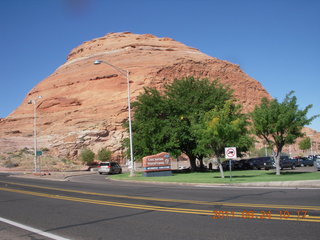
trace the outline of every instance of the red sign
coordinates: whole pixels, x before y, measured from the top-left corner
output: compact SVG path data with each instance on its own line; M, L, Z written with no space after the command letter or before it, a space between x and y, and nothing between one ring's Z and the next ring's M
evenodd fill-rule
M236 147L229 147L225 148L225 158L228 159L232 159L237 158L237 156Z

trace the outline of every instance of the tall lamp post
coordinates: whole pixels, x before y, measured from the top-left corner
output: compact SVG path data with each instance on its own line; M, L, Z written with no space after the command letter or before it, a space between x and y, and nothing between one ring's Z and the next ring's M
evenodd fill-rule
M108 62L104 60L97 60L93 62L96 65L103 63L111 67L119 72L124 76L126 77L127 83L127 89L128 107L128 112L129 130L130 149L130 166L131 164L130 175L131 177L135 175L134 172L134 161L133 152L132 133L131 114L130 92L130 86L129 71L113 65Z
M40 171L40 162L38 166L37 155L37 125L36 127L37 121L37 116L36 112L37 104L37 99L41 99L43 97L41 96L36 97L38 98L29 101L28 104L33 104L34 108L34 172L36 172Z

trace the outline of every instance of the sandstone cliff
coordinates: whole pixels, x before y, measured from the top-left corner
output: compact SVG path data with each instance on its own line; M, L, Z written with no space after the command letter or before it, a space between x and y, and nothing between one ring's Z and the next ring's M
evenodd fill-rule
M171 81L175 78L190 76L202 78L216 79L234 89L234 95L244 107L245 112L252 110L262 97L270 97L261 84L242 71L238 65L211 57L195 49L169 38L159 38L149 34L142 35L124 32L126 33L110 33L103 37L86 42L72 50L65 63L58 68L52 75L42 81L29 92L24 101L9 117L0 120L0 138L10 142L10 147L23 148L21 141L28 147L32 143L33 117L33 107L27 103L41 94L42 99L38 99L37 111L38 115L38 133L40 146L51 148L56 155L71 156L76 156L79 149L89 145L94 151L104 146L114 151L117 155L121 156L121 140L128 135L121 126L127 119L127 86L125 77L106 64L94 65L93 62L98 59L106 61L116 66L130 71L132 101L142 91L143 87L148 86L160 88L163 84ZM15 144L14 139L19 139Z

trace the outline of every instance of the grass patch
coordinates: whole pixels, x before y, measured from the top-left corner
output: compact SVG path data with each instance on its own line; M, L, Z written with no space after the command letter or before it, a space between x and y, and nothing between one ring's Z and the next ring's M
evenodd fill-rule
M225 172L225 179L220 178L220 172L205 172L183 173L174 173L173 176L155 177L144 177L142 173L138 172L135 177L130 177L129 173L125 173L116 175L109 175L110 178L116 180L125 180L146 181L167 182L190 183L230 183L229 172ZM246 171L232 171L232 183L264 182L277 181L319 180L320 180L320 172L282 172L280 176L276 176L274 171L256 170L250 170Z

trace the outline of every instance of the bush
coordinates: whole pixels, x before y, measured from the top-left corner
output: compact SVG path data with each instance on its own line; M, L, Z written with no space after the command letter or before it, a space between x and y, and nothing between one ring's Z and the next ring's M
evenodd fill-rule
M98 160L103 161L101 162L108 161L111 159L112 152L110 150L103 148L104 149L100 149L98 153Z
M65 158L62 158L61 161L62 162L65 164L69 164L70 162L70 160Z
M95 155L93 151L89 149L83 149L81 152L80 157L82 162L88 165L92 164L94 160Z
M32 151L30 150L26 147L22 149L21 148L19 152L22 154L29 154L29 151Z
M20 166L19 165L19 163L15 160L9 159L5 161L3 165L3 166L7 168L12 168Z
M49 152L51 150L49 149L45 147L46 148L42 148L41 151L44 152Z

